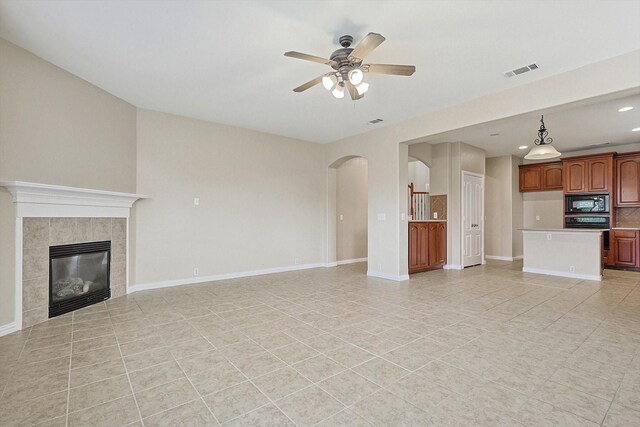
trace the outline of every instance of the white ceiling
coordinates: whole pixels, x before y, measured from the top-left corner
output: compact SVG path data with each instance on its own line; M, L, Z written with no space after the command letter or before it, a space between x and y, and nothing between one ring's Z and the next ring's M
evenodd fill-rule
M635 128L640 128L640 88L633 95L617 96L608 96L567 105L539 112L534 112L496 121L489 122L431 136L414 142L428 142L434 144L445 142L463 142L484 149L487 157L492 157L510 154L522 157L532 148L534 140L538 137L537 132L540 126L540 115L544 113L544 122L555 147L562 153L568 153L582 149L595 148L593 144L611 143L603 147L610 147L613 152L616 145L635 143L635 149L640 150L640 131L631 131ZM631 111L618 112L618 109L628 106L634 107ZM525 145L527 149L522 150L518 147Z
M148 1L0 0L0 36L75 74L137 106L317 142L327 142L370 130L365 123L378 117L386 120L380 126L394 123L473 98L554 75L640 48L640 1L372 1L276 1L256 0L214 1ZM382 33L388 40L367 57L367 62L413 64L418 68L413 77L367 75L372 88L362 101L336 100L319 85L299 95L291 89L329 70L327 66L283 57L285 51L294 50L325 57L338 47L337 38L347 32L358 40L370 31ZM536 61L541 69L514 78L506 79L501 73Z

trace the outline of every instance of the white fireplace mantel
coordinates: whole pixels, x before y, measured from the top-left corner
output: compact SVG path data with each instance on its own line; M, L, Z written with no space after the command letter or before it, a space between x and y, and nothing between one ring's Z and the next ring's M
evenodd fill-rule
M126 218L126 269L127 275L126 288L129 293L128 273L129 269L129 221L131 208L137 200L148 198L144 195L80 188L16 181L0 181L0 187L5 187L13 197L16 218L15 233L15 300L14 321L6 325L0 325L0 336L22 329L22 284L23 240L23 218L37 217L43 218Z
M0 187L4 187L10 192L17 207L17 217L94 217L98 216L109 217L129 217L129 213L133 203L140 199L148 198L144 195L80 188L16 181L0 181Z

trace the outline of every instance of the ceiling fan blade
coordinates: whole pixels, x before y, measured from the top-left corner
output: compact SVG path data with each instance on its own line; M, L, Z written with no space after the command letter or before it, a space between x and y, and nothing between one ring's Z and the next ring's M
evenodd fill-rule
M351 53L350 56L361 60L384 41L385 41L385 37L377 33L369 33L360 41Z
M415 71L415 66L411 65L405 65L383 64L368 64L364 66L363 65L362 69L371 73L394 75L411 76Z
M309 61L328 65L333 66L337 66L336 62L329 59L318 57L319 56L310 55L294 51L289 51L284 54L285 56Z
M294 89L292 90L295 92L302 92L320 83L321 83L322 79L324 76L324 74L314 79L309 81L310 82L305 83Z
M358 94L357 90L356 90L355 86L348 81L345 81L347 89L352 99L352 100L356 100L360 99L364 97L364 93L363 95Z

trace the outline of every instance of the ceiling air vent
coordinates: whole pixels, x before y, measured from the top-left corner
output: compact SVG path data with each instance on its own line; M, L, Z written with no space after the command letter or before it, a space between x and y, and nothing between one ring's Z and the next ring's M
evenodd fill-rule
M367 124L377 124L383 121L383 119L377 118L379 119L375 119L368 122Z
M535 70L539 68L537 64L536 63L532 63L531 65L525 66L512 70L505 72L504 71L504 76L507 77L513 77L530 71Z

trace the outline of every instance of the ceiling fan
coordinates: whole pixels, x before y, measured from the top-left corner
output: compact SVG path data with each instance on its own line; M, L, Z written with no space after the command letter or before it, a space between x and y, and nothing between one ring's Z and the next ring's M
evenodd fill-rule
M411 76L415 71L415 66L411 65L376 64L364 64L363 61L366 55L381 44L386 39L382 35L371 32L364 37L354 48L350 47L353 42L353 36L347 35L340 37L339 42L342 47L331 54L329 59L293 51L285 52L285 56L329 65L333 70L295 88L293 92L302 92L320 83L337 98L344 98L345 87L353 100L361 99L367 91L369 87L368 83L364 82L364 72L392 75Z

